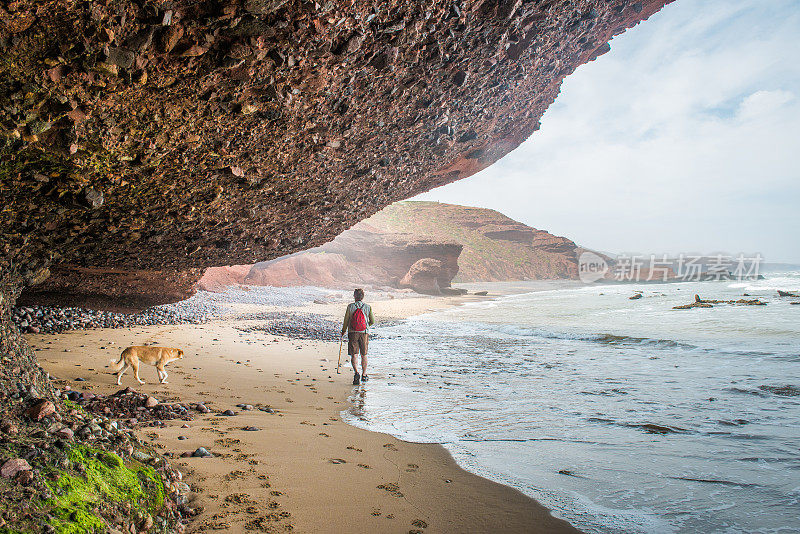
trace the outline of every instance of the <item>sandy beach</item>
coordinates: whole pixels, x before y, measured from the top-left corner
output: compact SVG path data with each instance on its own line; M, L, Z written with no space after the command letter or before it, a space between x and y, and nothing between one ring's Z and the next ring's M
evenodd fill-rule
M183 420L166 421L166 428L142 428L139 435L165 453L173 453L173 461L193 490L192 505L203 509L188 527L189 532L297 531L302 532L578 532L568 524L552 517L546 509L518 491L460 470L446 450L439 445L407 443L387 435L354 428L342 422L339 414L349 406L348 396L368 396L369 384L360 389L351 386L352 371L344 359L341 374L336 375L337 342L300 341L258 332L244 332L236 328L251 325L254 321L218 321L200 325L159 326L69 332L61 335L27 335L43 367L63 386L109 394L119 389L107 365L125 346L147 344L181 347L187 358L168 365L169 384L158 384L155 368L143 365L139 374L148 383L138 386L129 369L121 384L152 395L163 402L204 402L213 412L196 415L185 429ZM371 302L378 319L397 319L458 304L475 297L426 298L416 297ZM344 304L327 303L277 310L324 314L338 320ZM203 446L214 454L213 458L180 458L180 454ZM381 361L370 361L372 379L381 379ZM231 409L234 416L222 416L217 413ZM239 404L253 405L254 409L240 409ZM257 408L270 406L274 414Z

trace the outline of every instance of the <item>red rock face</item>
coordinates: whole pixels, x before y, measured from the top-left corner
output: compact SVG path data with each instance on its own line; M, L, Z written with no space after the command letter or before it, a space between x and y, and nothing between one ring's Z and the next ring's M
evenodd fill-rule
M410 234L380 232L366 222L362 222L321 247L267 262L262 262L249 267L246 273L231 282L249 285L266 285L279 287L309 285L325 287L350 289L358 285L385 287L409 287L416 290L420 287L424 293L439 293L439 288L449 287L452 279L458 273L458 258L462 249L461 244L435 241ZM437 266L433 275L438 289L434 290L416 283L401 285L401 281L423 259L435 262ZM231 272L228 267L209 268L198 283L198 289L219 290L219 286L214 284Z
M488 0L371 3L342 0L321 2L250 0L147 2L112 0L92 2L18 0L0 7L0 178L2 268L30 283L48 266L69 266L74 276L45 282L39 293L76 292L91 277L112 296L125 295L127 286L142 304L175 299L196 267L254 263L319 245L392 202L475 173L515 148L539 127L539 119L558 93L562 80L578 66L607 51L610 38L662 8L669 0L574 0L569 2ZM171 273L176 285L154 293L95 270L78 272L75 268L118 269L129 272Z

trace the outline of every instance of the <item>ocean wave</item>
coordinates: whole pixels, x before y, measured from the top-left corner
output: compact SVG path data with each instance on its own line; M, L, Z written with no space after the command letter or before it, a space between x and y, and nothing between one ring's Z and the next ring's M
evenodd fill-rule
M796 275L793 273L784 273L790 276L779 276L756 281L743 281L730 284L727 287L734 289L742 289L748 291L775 291L779 290L786 291L800 291L800 274Z
M559 340L593 342L607 345L622 346L631 346L653 348L694 350L700 347L687 343L669 339L659 339L643 337L639 337L608 333L600 333L588 334L552 331L543 329L526 327L517 325L507 325L475 324L484 334L488 331L492 331L506 335L518 337L528 337Z

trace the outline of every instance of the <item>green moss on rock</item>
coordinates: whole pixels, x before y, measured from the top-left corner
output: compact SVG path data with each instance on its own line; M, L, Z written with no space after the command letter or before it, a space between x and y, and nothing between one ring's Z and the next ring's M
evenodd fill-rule
M83 474L69 472L60 474L55 481L47 482L54 497L45 503L52 506L51 514L53 518L52 525L59 534L78 534L107 531L107 524L97 512L102 508L115 505L129 505L133 516L143 517L157 512L163 507L165 491L160 477L153 468L131 461L127 467L118 455L79 444L68 451L68 458L73 466L83 466Z

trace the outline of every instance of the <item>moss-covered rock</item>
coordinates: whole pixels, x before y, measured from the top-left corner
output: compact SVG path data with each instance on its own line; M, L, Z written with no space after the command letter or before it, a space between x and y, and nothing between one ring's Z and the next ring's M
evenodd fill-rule
M102 514L103 509L122 507L129 510L132 517L143 517L157 514L164 506L165 490L160 475L151 467L130 460L127 466L117 454L77 444L69 450L67 456L70 464L81 470L50 470L47 484L54 497L42 503L53 517L51 524L61 534L80 534L106 530L107 523Z

